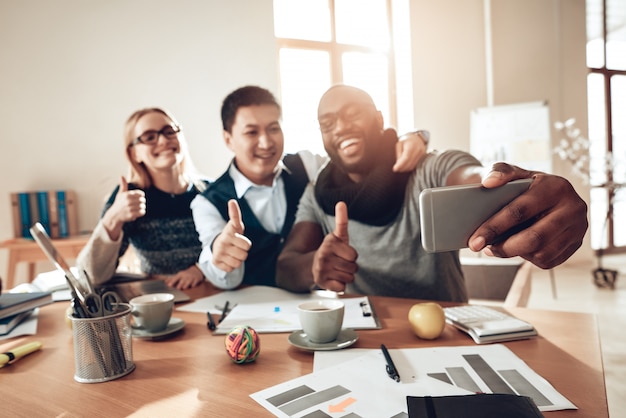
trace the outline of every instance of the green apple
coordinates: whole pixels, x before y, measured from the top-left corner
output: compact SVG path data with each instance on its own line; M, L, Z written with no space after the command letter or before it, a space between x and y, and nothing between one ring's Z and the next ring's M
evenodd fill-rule
M409 322L413 331L419 338L426 339L434 339L439 337L443 331L445 326L445 314L443 308L438 304L434 302L427 302L415 304L410 308L408 315Z

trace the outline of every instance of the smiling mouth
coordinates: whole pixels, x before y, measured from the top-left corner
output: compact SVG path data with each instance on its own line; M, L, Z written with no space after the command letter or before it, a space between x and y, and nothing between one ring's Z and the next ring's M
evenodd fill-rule
M348 139L341 142L340 141L339 148L341 150L343 150L358 143L358 140L356 139Z
M272 160L270 159L274 158L275 153L267 153L265 154L255 154L255 157L259 159L268 160Z
M176 154L178 151L178 149L174 148L170 148L154 153L155 156L167 155L172 154Z

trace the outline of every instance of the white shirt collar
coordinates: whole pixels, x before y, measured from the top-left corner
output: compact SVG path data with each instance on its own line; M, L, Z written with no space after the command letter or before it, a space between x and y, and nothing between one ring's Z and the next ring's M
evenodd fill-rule
M229 174L233 180L237 198L242 198L245 193L251 188L256 187L268 187L266 186L258 185L249 180L244 174L239 171L234 163L234 158L229 167ZM275 187L277 179L279 178L283 170L290 174L291 174L290 170L286 167L281 159L278 163L275 169L274 178L273 182L271 187Z

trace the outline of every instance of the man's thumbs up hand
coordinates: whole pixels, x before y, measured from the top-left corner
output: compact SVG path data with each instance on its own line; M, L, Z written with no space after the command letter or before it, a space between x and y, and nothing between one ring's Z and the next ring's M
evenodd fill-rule
M236 200L232 199L228 201L228 206L229 222L232 226L234 232L240 234L244 234L244 226L240 209L238 204Z
M243 235L244 231L244 225L240 209L236 200L232 199L228 201L228 207L229 221L226 225L223 230L215 239L212 246L213 258L213 264L220 269L226 272L230 272L240 267L247 258L249 250L252 244L250 240Z
M335 229L333 233L338 239L346 243L349 243L348 228L348 218L347 205L341 201L336 204L335 209Z
M335 229L332 233L327 235L319 248L314 255L312 271L315 283L322 288L338 292L344 291L347 284L354 281L354 275L358 269L356 262L358 255L355 249L349 245L348 222L348 211L345 202L338 202L335 207Z

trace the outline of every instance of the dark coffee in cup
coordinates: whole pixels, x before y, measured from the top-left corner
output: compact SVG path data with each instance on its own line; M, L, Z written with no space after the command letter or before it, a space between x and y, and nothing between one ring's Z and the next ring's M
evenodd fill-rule
M344 303L338 300L328 299L321 299L302 303L298 307L299 317L302 328L308 340L314 343L326 343L334 341L340 333L342 327L344 314Z

